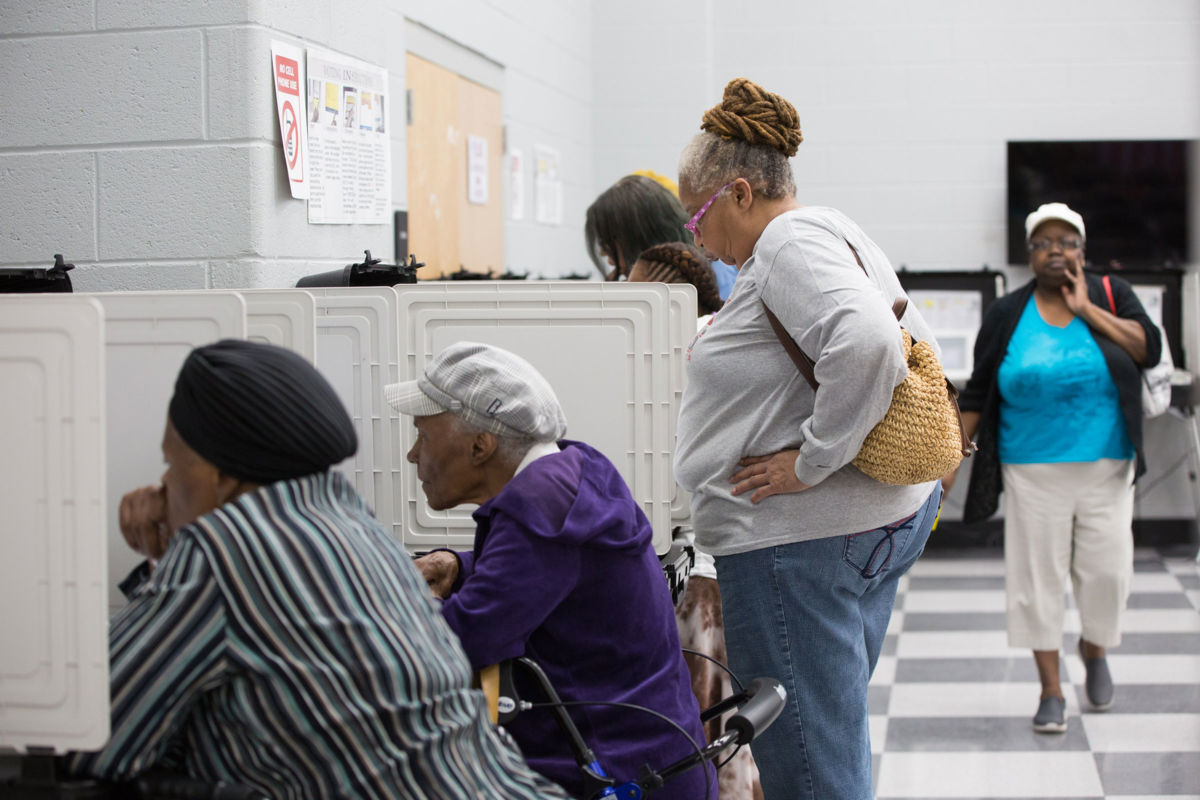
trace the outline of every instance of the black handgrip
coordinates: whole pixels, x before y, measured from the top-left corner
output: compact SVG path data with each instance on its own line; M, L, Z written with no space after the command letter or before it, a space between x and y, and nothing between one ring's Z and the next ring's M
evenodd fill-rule
M152 772L135 779L135 789L141 798L155 798L159 800L266 800L265 796L257 790L249 787L217 781L212 783L176 773L166 772Z
M725 730L737 732L737 744L746 745L753 741L755 737L771 725L781 712L786 702L786 692L778 681L765 677L760 677L753 680L744 693L748 698L740 707L737 713L730 718L725 726Z

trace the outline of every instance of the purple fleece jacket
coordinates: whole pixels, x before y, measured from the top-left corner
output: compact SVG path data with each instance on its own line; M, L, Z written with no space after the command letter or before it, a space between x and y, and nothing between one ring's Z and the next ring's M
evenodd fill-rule
M533 461L473 514L477 526L473 551L458 553L462 567L453 593L443 604L443 616L460 638L474 670L523 654L540 664L564 702L587 700L630 703L653 709L680 724L702 747L705 741L678 636L669 590L651 542L651 526L614 466L605 456L585 444L562 440L559 452ZM658 769L694 751L677 729L642 711L589 704L568 710L602 767L619 781L635 778L644 763ZM522 712L507 726L531 766L579 797L583 781L566 741L548 708ZM711 798L718 796L711 766L680 774L653 796L661 800L703 800L709 781ZM543 696L527 681L517 683L523 699L539 702Z

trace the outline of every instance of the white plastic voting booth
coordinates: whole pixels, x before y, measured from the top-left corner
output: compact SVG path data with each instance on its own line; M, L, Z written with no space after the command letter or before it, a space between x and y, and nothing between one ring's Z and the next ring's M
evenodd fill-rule
M312 294L302 290L238 290L245 302L247 338L252 341L276 345L296 352L311 363L315 361L315 327L316 305Z
M331 384L351 415L358 439L358 452L338 466L352 481L356 489L385 525L395 520L393 493L395 463L403 460L403 453L393 453L393 431L397 417L383 399L383 386L397 379L397 294L389 287L351 287L347 288L309 288L316 300L316 366Z
M195 347L226 338L246 338L246 306L241 296L233 292L141 292L90 295L104 308L105 334L107 432L109 604L114 611L126 603L117 585L142 559L128 547L120 532L117 517L121 496L137 487L159 483L163 468L160 446L175 379L189 352Z
M480 341L508 349L528 359L552 384L568 418L567 438L586 441L612 460L653 525L655 550L662 555L671 547L672 501L677 489L671 473L674 397L672 359L671 291L665 285L556 282L523 283L498 281L461 283L447 282L397 286L401 381L418 377L435 354L456 341ZM417 482L415 468L401 457L395 496L402 499L395 519L397 535L415 552L441 546L468 548L472 545L474 528L470 506L438 512L429 508ZM401 422L401 451L406 453L413 443L414 426ZM695 331L694 299L690 332Z
M474 529L469 508L430 511L406 457L415 429L383 401L384 384L418 376L433 355L457 340L479 340L507 348L528 358L553 383L569 419L568 437L587 441L613 460L652 523L657 553L670 550L672 525L687 514L687 500L670 475L675 422L685 378L684 354L695 333L695 293L692 287L655 284L450 282L379 288L219 291L0 297L0 439L5 465L0 498L9 521L0 540L0 607L22 611L0 615L0 747L68 750L100 747L108 736L107 616L126 602L115 586L141 559L124 542L116 519L121 496L129 490L158 482L163 471L160 442L176 374L191 348L225 338L248 338L287 347L314 361L333 385L354 418L361 450L344 468L383 522L415 552L437 546L470 547Z
M0 747L25 752L34 747L59 751L100 748L109 736L109 666L107 640L108 575L106 542L104 317L98 301L72 295L0 296L0 453L0 502L5 518L0 544L0 730Z
M669 284L671 340L671 376L672 406L669 418L669 444L673 454L676 437L676 426L683 393L687 383L686 370L686 354L697 333L697 292L691 284ZM687 492L673 482L674 486L671 504L672 520L676 523L690 519L690 498Z

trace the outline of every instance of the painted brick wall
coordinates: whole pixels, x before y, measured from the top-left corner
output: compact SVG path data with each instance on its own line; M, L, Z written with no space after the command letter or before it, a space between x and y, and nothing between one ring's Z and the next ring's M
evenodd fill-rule
M269 63L271 39L341 51L400 72L392 91L403 88L403 17L377 2L212 2L201 4L134 2L127 0L51 3L15 0L0 5L0 104L24 111L0 117L0 265L48 265L57 251L79 267L72 275L77 291L293 285L297 277L359 260L364 249L391 256L391 226L308 226L304 202L290 199L279 141ZM394 127L393 150L401 154L399 178L403 178L403 126Z
M292 285L297 277L359 260L364 249L389 259L393 251L391 226L308 225L305 204L288 196L269 68L271 39L342 52L389 69L392 98L392 181L395 207L406 207L403 108L406 15L505 66L505 117L510 145L523 148L528 163L538 142L560 150L564 169L564 225L543 227L532 222L532 169L528 170L526 221L507 223L506 254L509 267L551 277L583 269L582 215L592 193L590 4L541 0L516 4L483 0L400 2L373 0L222 0L194 4L143 0L70 0L53 3L13 0L0 5L0 105L20 112L0 115L0 266L48 266L57 251L78 266L72 277L78 291Z
M744 4L675 0L588 2L473 0L218 1L194 4L117 0L9 1L0 10L0 104L21 111L0 116L0 265L46 264L57 251L79 264L79 288L122 288L121 273L163 264L162 285L253 285L260 270L274 281L355 260L363 249L391 253L391 226L310 226L302 204L287 197L265 54L272 38L329 47L390 68L394 98L403 96L404 16L504 65L506 138L526 155L526 220L506 223L507 266L547 276L588 270L580 229L583 212L597 191L631 169L649 167L673 175L678 153L729 76L748 74L797 102L807 137L795 162L803 200L838 205L862 222L899 262L919 269L1003 264L1004 142L1009 138L1194 137L1200 134L1200 5L1191 0L1150 0L1142 5L1108 0L1020 0L1002 3L864 0L752 0ZM562 153L565 224L554 228L532 222L532 156L539 142ZM395 205L405 206L404 125L392 125Z

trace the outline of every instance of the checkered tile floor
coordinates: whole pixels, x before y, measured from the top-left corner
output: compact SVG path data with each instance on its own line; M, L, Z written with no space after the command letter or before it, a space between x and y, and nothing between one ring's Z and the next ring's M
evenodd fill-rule
M1109 660L1116 687L1116 705L1104 714L1089 711L1083 693L1084 669L1076 651L1080 623L1072 605L1068 612L1063 643L1063 686L1068 705L1068 733L1060 735L1035 734L1030 726L1040 690L1031 654L1006 646L1003 565L1000 554L959 556L928 552L902 581L884 652L872 682L870 701L877 798L948 798L982 800L997 798L1089 798L1200 800L1200 572L1193 558L1139 549L1121 646L1110 651Z

